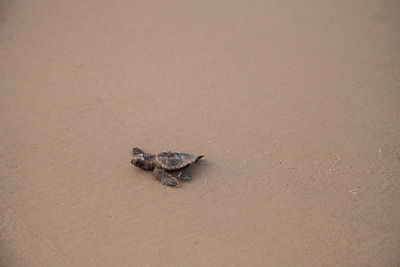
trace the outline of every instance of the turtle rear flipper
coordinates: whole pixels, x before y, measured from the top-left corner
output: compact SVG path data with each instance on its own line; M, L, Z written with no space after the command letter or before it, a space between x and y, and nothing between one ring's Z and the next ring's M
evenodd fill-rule
M189 166L187 166L181 169L180 170L178 176L181 180L190 180L192 177L192 175L190 171Z
M167 171L156 166L153 172L156 178L158 179L164 184L168 186L175 186L179 185L179 182L170 174Z

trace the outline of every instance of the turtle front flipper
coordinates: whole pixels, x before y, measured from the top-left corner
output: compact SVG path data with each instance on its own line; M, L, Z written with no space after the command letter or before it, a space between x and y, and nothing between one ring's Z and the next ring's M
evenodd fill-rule
M189 166L187 166L181 169L180 170L178 176L181 180L190 180L192 177L192 175L190 171Z
M156 178L158 179L164 184L168 186L175 186L179 185L179 182L170 174L165 170L156 166L153 172Z

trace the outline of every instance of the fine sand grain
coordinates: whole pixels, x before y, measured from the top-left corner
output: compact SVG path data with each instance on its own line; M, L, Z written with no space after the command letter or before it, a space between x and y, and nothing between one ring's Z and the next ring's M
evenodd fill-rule
M400 266L400 4L397 0L333 1L304 0L300 1L98 1L7 0L0 5L0 265L9 266L389 266ZM151 174L131 166L131 150L135 145L153 153L169 149L206 155L193 169L193 180L174 188L163 187Z

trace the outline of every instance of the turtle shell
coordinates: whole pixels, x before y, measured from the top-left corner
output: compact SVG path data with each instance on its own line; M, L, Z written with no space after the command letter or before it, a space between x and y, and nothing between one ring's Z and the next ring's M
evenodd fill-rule
M156 154L156 164L160 166L162 169L169 170L175 170L180 169L195 162L198 158L197 156L189 154L179 152L171 151L166 151L164 152L160 152Z

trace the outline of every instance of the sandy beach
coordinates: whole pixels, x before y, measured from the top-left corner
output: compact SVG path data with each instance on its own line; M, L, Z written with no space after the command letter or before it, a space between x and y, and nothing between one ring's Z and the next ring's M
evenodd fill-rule
M208 1L49 1L8 1L0 3L0 266L400 266L400 4L397 0L338 1ZM193 179L173 188L162 185L152 174L130 165L133 146L149 152L174 150L206 156L192 167Z

